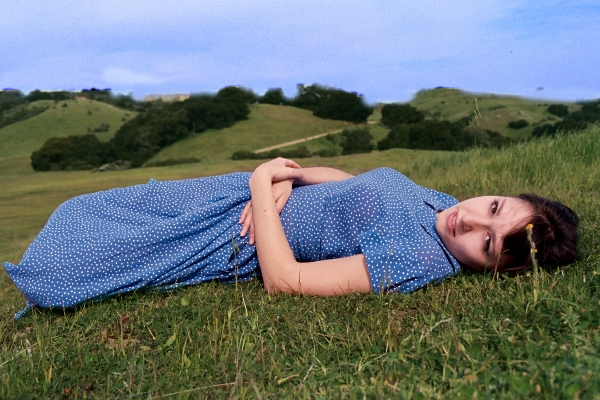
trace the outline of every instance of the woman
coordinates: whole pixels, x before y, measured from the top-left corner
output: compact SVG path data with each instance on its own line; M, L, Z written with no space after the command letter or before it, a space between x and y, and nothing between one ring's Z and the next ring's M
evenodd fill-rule
M170 288L212 280L230 282L251 280L261 274L266 291L328 296L351 292L412 291L456 274L462 265L477 270L519 270L529 265L529 250L524 225L534 223L533 236L541 263L561 265L575 261L577 239L576 216L567 206L532 195L509 197L489 196L470 199L460 203L450 196L417 185L393 169L381 168L355 177L331 168L302 168L293 161L280 158L263 164L252 173L237 173L213 177L178 181L156 182L80 196L63 203L25 253L20 265L4 264L8 274L28 300L28 307L67 307L142 288Z

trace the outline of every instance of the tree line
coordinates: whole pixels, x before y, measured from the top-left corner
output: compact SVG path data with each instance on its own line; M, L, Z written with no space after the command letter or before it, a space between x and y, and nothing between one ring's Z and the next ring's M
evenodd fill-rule
M86 90L77 93L94 100L109 102L120 107L139 111L138 115L120 127L113 138L108 142L102 142L93 134L48 139L40 149L31 154L32 167L38 171L47 171L53 169L90 169L119 160L129 161L132 167L139 167L163 148L193 133L200 133L208 129L223 129L247 118L250 112L249 104L258 103L273 104L278 92L283 101L278 103L312 110L314 115L321 118L345 120L353 122L364 122L373 109L365 104L363 98L356 93L314 85L298 85L299 91L297 96L290 100L284 97L280 89L273 89L260 96L247 89L232 86L221 89L214 95L205 94L193 95L184 101L171 103L155 102L150 104L137 102L126 96L113 97L108 90ZM64 100L71 96L71 92L46 92L34 91L28 95L30 100Z
M238 121L245 119L250 112L248 91L235 87L226 87L214 95L204 95L192 96L183 102L164 103L160 102L138 115L121 126L112 139L107 142L102 142L93 134L78 136L58 137L47 140L42 147L31 155L32 167L38 171L47 171L53 169L89 169L118 160L128 160L132 166L137 168L163 148L185 137L194 132L199 133L209 129L220 129L231 126Z

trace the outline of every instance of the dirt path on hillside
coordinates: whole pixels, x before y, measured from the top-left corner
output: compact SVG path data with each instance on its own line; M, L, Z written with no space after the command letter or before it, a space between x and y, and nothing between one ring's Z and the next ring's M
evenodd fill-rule
M255 154L269 151L285 147L292 145L297 144L316 139L326 136L330 134L335 134L339 133L343 131L343 129L339 129L337 130L331 131L308 137L287 142L272 146L260 149L254 151ZM367 124L369 125L377 123L379 121L368 121Z

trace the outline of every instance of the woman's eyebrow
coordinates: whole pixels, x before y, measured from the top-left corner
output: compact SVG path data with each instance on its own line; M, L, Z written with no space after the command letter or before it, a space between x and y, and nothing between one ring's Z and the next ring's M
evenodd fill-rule
M498 216L501 212L506 202L507 198L503 198L500 203L496 212L496 216Z
M494 231L494 239L492 243L493 248L491 253L494 255L494 259L497 259L497 249L501 249L502 245L502 242L503 238L500 238L496 231L495 233ZM506 202L507 198L506 197L499 201L499 203L498 207L494 216L498 217L503 209L504 206Z

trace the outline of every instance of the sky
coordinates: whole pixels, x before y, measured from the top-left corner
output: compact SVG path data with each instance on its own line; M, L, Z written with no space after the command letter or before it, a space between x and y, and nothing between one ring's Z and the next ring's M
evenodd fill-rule
M472 92L516 95L531 98L572 101L600 98L600 0L308 0L182 0L176 1L142 0L54 0L50 2L35 0L0 0L0 88L16 88L26 93L32 90L111 88L114 93L132 94L138 100L149 94L162 94L212 92L229 85L244 86L259 94L270 88L280 87L290 97L295 95L297 84L319 84L360 93L370 103L410 100L417 91L441 86L458 88Z

